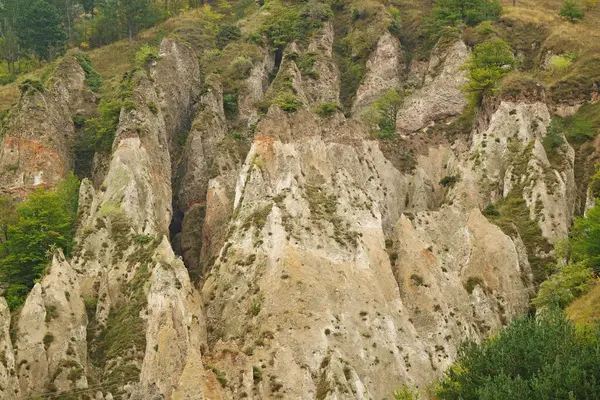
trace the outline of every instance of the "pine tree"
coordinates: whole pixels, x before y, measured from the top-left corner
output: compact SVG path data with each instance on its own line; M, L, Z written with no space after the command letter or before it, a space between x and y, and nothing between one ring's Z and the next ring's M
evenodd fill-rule
M63 28L60 15L55 7L51 4L43 0L35 0L31 2L23 2L17 15L17 35L22 46L35 54L39 57L45 59L50 59L62 50L66 44L67 35Z

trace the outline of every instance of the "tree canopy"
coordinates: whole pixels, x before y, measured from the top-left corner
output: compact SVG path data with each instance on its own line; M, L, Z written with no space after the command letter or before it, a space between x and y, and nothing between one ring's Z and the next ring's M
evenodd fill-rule
M79 180L71 173L55 190L40 188L33 192L26 201L16 206L16 211L10 206L0 207L0 222L7 226L5 239L0 245L0 280L9 284L6 296L9 306L14 309L24 302L25 296L37 279L41 277L54 249L61 248L68 256L71 252L73 244L73 228L77 213ZM12 203L9 199L0 198L0 206Z
M553 308L535 317L522 317L513 321L511 325L495 336L479 344L472 342L466 343L460 348L457 361L446 373L437 392L440 400L486 400L509 399L515 400L578 399L600 399L600 325L585 330L577 330L561 310Z

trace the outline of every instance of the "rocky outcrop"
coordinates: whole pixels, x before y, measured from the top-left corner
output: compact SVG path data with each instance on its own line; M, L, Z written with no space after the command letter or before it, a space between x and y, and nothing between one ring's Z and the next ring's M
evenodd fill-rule
M269 85L269 75L274 68L274 57L265 49L261 49L263 53L263 58L253 66L247 78L240 89L238 100L238 119L249 126L257 123L259 118L256 103L262 100Z
M353 114L357 115L369 105L388 90L393 89L400 90L401 88L403 67L404 63L401 45L398 39L386 32L380 39L366 66L367 72L363 81L357 92L355 101L352 108Z
M516 232L508 235L481 214L484 207L520 193L546 240L564 238L572 219L575 193L573 151L566 142L551 151L546 142L551 115L543 99L507 101L494 104L469 137L459 137L452 143L442 133L423 141L423 135L401 135L385 142L375 141L360 119L348 119L339 111L319 116L314 107L323 102L338 102L339 73L332 59L333 29L329 23L307 43L291 43L273 83L267 88L274 60L266 50L239 91L239 115L229 118L224 114L222 86L218 75L207 76L201 97L197 57L190 46L165 38L157 62L125 75L125 85L132 90L122 111L105 177L95 188L87 179L81 184L76 248L70 261L58 253L44 277L34 287L16 321L14 352L9 336L9 314L0 298L0 394L18 393L25 398L55 389L57 395L80 389L101 399L348 399L386 398L403 383L423 390L454 361L459 344L466 338L481 340L527 309L532 289L531 247ZM428 64L413 64L404 83L401 43L386 32L373 53L354 106L355 117L388 89L411 91L397 114L400 133L415 133L433 122L460 114L466 101L461 90L466 78L460 68L470 54L462 41L436 50ZM24 105L47 98L67 116L70 89L55 98L46 91L33 91L22 99ZM259 114L256 103L271 105ZM409 157L406 168L395 157ZM56 85L70 76L57 75ZM194 283L186 267L198 278ZM23 121L21 113L11 122Z
M559 131L557 140L563 143L553 149L543 147L544 138L548 133L551 118L547 105L540 102L528 103L503 101L492 115L487 129L473 135L471 154L465 174L471 175L475 172L478 187L482 197L479 204L485 204L507 196L516 189L526 202L531 214L531 219L537 221L544 237L552 241L566 238L570 226L575 208L576 190L574 171L574 151Z
M334 32L333 24L328 23L319 34L314 37L309 45L307 50L302 56L308 60L311 58L312 62L307 62L309 70L305 72L302 80L304 91L312 106L322 102L339 103L339 73L333 59L333 54Z
M73 168L73 146L75 138L75 130L71 115L89 113L94 104L94 95L85 84L85 75L82 69L72 55L68 55L57 65L49 90L37 81L26 81L21 85L22 95L17 105L11 112L7 123L3 130L0 154L0 187L2 191L20 195L24 195L34 187L41 185L53 185L62 179Z
M202 289L206 309L213 365L228 377L227 397L267 398L277 396L293 398L376 398L388 396L401 381L423 387L453 360L459 342L466 337L481 338L527 307L529 288L521 277L530 273L513 240L485 219L478 210L465 209L460 202L450 206L443 203L452 196L439 182L444 176L456 173L461 164L449 148L430 149L429 155L418 159L414 174L397 171L363 129L339 116L330 120L320 120L304 108L288 114L275 105L257 128L257 134L237 183L233 217L226 242ZM293 64L282 67L282 73L290 75L298 99L306 96ZM434 251L431 247L438 234L444 236L442 247ZM415 214L415 226L403 213ZM458 235L443 230L458 228Z
M189 131L195 109L195 104L200 93L200 71L197 56L194 50L188 45L174 39L165 38L160 44L159 61L155 62L150 70L150 74L157 92L158 102L154 105L160 107L165 123L167 139L172 149L172 142L176 135Z
M469 57L469 50L463 41L457 41L446 49L436 48L432 56L424 79L423 86L407 96L397 115L396 125L398 130L403 133L415 132L425 127L431 122L461 114L467 103L462 88L467 82L466 73L461 69Z
M0 399L20 398L20 389L16 375L16 371L17 365L10 334L11 317L9 308L4 298L0 296Z
M78 279L75 272L59 251L54 257L52 263L42 281L34 286L19 314L16 326L17 373L22 396L34 397L43 393L57 391L63 392L87 387L86 369L87 363L86 329L87 319Z

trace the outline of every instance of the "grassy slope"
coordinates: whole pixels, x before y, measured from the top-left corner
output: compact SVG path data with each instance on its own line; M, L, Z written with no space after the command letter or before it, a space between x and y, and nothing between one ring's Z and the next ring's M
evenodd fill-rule
M600 320L600 280L596 280L591 286L591 288L589 292L583 296L575 300L566 310L569 318L577 324L591 324L596 320Z

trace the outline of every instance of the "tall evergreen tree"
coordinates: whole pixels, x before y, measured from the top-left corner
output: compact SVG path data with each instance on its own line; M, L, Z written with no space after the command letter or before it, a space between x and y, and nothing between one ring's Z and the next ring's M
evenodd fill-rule
M49 59L61 51L66 44L67 35L62 25L60 15L55 7L51 4L43 0L34 0L31 2L23 2L22 6L19 10L17 17L17 34L21 44L24 48L32 52L42 59Z

